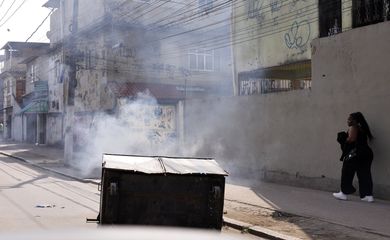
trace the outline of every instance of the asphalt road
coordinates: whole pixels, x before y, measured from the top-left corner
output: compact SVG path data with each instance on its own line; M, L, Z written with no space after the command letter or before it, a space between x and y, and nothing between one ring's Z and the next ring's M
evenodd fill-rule
M8 234L16 236L20 233L42 231L48 232L57 231L66 233L68 229L82 229L82 231L100 231L96 223L86 223L86 218L94 218L98 215L99 208L100 194L96 184L80 182L30 165L6 156L0 155L0 239L6 239L3 237ZM222 232L223 238L246 239L260 239L256 237L248 234L243 234L229 228L223 228ZM38 237L44 239L41 235Z

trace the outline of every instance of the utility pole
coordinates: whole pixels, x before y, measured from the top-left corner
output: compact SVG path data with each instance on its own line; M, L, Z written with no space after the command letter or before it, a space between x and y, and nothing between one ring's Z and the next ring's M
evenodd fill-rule
M73 158L73 137L74 110L74 106L75 88L77 83L76 76L77 66L76 68L77 51L76 36L78 29L78 0L73 0L73 15L71 28L71 32L69 40L67 47L68 48L66 52L68 56L66 56L66 61L69 66L69 70L67 88L67 95L65 123L65 138L64 155L65 165L69 165L69 164Z

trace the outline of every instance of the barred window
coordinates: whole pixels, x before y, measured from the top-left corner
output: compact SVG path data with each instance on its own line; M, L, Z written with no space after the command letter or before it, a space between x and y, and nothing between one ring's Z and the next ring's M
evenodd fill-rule
M37 81L36 71L37 71L36 65L32 64L30 67L30 76L31 82L33 82Z
M353 0L353 27L359 27L368 25L373 24L384 21L387 9L386 6L389 2L389 0Z

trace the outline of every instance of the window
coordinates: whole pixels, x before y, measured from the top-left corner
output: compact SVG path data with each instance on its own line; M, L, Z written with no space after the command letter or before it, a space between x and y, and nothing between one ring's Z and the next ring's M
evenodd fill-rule
M36 65L32 64L30 67L30 76L31 82L33 82L37 81L36 72Z
M60 62L61 61L57 60L55 62L55 78L58 79L60 77L61 73L61 67Z
M213 0L198 0L198 4L201 11L206 12L210 11L213 7Z
M96 52L94 52L91 50L86 49L86 50L84 54L85 69L87 70L91 70L96 68L97 64L97 59L98 57Z
M263 68L246 72L242 72L238 74L238 95L258 95L263 94L296 90L311 89L311 60L305 60L298 62L266 68Z
M212 50L207 51L205 50L190 50L188 55L189 57L189 68L190 70L199 71L213 71L214 69L214 51Z
M324 37L336 34L340 32L342 27L341 22L342 24L342 19L341 14L342 16L341 0L320 0L319 3L319 17L320 33L320 37Z
M387 9L386 10L384 6L388 5L389 4L389 0L353 0L352 4L353 12L353 27L359 27L368 25L373 24L384 21Z

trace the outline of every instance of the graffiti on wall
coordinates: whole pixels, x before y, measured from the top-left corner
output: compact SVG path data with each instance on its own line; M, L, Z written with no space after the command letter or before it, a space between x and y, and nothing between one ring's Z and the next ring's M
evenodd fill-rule
M282 5L283 1L281 0L270 0L270 4L271 12L274 13L279 11L282 7Z
M260 81L252 79L248 79L250 80L241 80L240 83L240 91L239 95L255 95L260 94L261 89L260 82Z
M260 24L264 21L265 17L265 13L264 4L265 0L248 0L247 5L247 14L248 18L255 18Z
M135 112L131 112L131 118L127 118L127 124L132 131L141 132L147 135L147 139L152 143L164 143L172 141L176 138L176 110L174 105L163 105L145 104Z
M307 20L303 20L301 21L294 21L291 26L287 33L285 33L284 38L286 46L290 49L296 49L300 51L300 53L303 53L307 51L310 38L311 34L310 24Z

